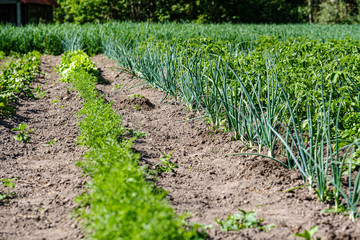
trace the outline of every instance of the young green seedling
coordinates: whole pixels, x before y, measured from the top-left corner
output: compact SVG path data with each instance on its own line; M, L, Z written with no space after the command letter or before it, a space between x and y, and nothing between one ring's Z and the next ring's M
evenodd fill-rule
M117 89L122 88L124 84L119 84L115 83L115 87L113 88Z
M162 152L161 151L162 157L160 157L161 164L156 164L155 166L158 170L160 172L164 172L164 173L172 171L173 173L175 168L178 168L178 166L170 160L171 156L173 152L173 149L169 154L165 154Z
M295 237L299 237L304 239L307 240L311 240L315 239L312 237L316 234L318 230L318 226L314 226L312 227L308 230L306 230L302 233L295 233L294 235ZM320 240L320 238L316 238L316 240Z
M145 97L140 94L135 94L131 97L135 99L138 98L143 98ZM130 98L130 97L129 96L129 98Z
M146 136L148 134L143 132L137 131L132 130L134 129L128 129L129 135L131 136L135 136L139 138L142 138Z
M45 97L47 93L46 92L41 86L36 86L34 89L34 94L37 98L41 98Z
M9 199L11 197L16 197L16 194L14 192L10 192L10 188L14 188L15 187L15 183L12 182L18 179L17 178L13 178L11 179L0 179L0 185L5 185L6 189L7 187L7 192L5 193L1 193L0 191L0 201L7 198Z
M239 209L240 213L239 213L232 215L228 215L227 219L225 220L218 220L216 217L215 220L221 227L221 231L237 231L242 229L255 228L266 231L274 227L276 225L272 224L265 226L260 225L262 224L260 223L264 221L264 219L256 219L256 212L247 212L243 210Z
M53 139L46 143L46 146L50 147L54 145L57 140L55 139L57 138Z
M191 216L192 214L193 213L189 212L181 215L180 218L184 227L186 228L188 232L196 232L197 238L194 239L201 239L203 240L210 239L206 231L207 229L211 229L214 227L210 224L211 225L204 225L199 223L193 222L190 223L188 220Z
M136 104L138 105L134 105L133 107L135 110L140 111L141 110L140 105Z
M31 139L31 138L28 134L34 133L33 129L26 129L27 125L24 123L20 124L19 125L17 128L13 128L12 131L21 131L13 138L17 141L21 141L25 143L29 142Z
M340 205L336 207L331 207L327 209L322 210L321 213L328 214L334 213L337 214L342 214L344 216L348 216L349 214L349 209L344 205Z
M67 104L59 106L60 109L66 108L70 106Z

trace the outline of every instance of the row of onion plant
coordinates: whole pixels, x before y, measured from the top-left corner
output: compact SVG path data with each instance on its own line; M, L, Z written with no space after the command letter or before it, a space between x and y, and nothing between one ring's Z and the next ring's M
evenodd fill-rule
M358 148L358 141L339 145L338 127L341 104L335 110L331 108L332 94L324 94L323 76L319 78L322 96L320 101L308 93L305 105L306 117L299 115L297 101L289 98L282 85L285 81L278 78L275 57L263 55L266 60L266 75L250 73L240 63L235 70L227 61L220 56L203 52L199 49L195 49L193 54L189 54L181 48L173 45L165 49L155 43L148 43L144 49L125 45L120 46L110 40L104 49L106 54L117 61L121 65L127 67L140 78L149 82L152 86L160 88L177 99L181 99L189 108L194 108L204 113L210 122L216 127L221 127L225 122L225 127L233 134L234 138L242 141L245 145L258 148L260 155L275 160L287 168L295 168L299 170L304 180L322 201L334 202L334 211L340 211L345 205L353 221L358 215L357 207L359 202L360 176L357 170L355 161ZM276 159L279 154L285 156L288 161L283 161ZM263 148L267 149L267 153L263 154ZM334 120L334 111L338 113ZM346 178L348 183L344 184ZM279 148L283 150L277 152Z

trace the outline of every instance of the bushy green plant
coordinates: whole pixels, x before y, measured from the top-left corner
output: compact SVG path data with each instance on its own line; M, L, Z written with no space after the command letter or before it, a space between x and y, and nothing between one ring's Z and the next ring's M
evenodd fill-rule
M19 59L15 61L12 61L4 66L4 70L0 74L0 113L5 113L14 112L13 108L10 105L10 103L16 102L20 96L25 96L32 97L34 96L32 92L30 87L35 78L35 75L40 73L39 69L40 61L40 53L35 51L24 55Z
M62 78L61 80L65 82L70 82L70 77L73 72L80 71L84 71L88 73L93 76L98 76L98 70L95 65L86 54L81 50L76 50L74 51L70 51L63 54L61 63L57 66L57 69Z

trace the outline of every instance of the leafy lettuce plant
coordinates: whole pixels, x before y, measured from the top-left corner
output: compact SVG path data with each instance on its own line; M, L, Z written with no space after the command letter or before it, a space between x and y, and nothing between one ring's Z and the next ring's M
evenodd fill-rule
M81 70L86 72L93 76L98 76L99 71L98 70L95 65L88 56L88 55L81 50L74 50L76 51L71 51L64 53L64 55L60 58L62 59L61 63L57 66L57 70L62 77L62 81L66 82L70 82L70 77L73 72L79 71Z

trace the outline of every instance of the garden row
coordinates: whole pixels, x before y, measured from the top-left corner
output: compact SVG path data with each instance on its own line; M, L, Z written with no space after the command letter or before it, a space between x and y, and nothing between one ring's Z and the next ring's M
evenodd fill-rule
M3 66L0 73L0 114L7 114L14 111L10 104L16 102L19 97L23 96L30 97L34 97L30 87L35 78L35 74L41 74L38 67L40 63L40 52L33 52L23 55L21 59L15 61L11 61Z
M185 40L196 37L204 37L213 39L215 41L229 41L231 45L240 47L246 50L253 47L254 41L260 36L266 35L273 36L280 40L284 41L288 38L299 37L304 37L314 40L326 41L330 39L340 39L350 38L354 40L360 40L360 25L318 25L296 24L279 25L259 24L246 24L242 25L224 24L212 24L208 25L194 24L178 24L174 23L158 24L142 23L120 22L112 22L104 24L92 24L76 25L72 24L46 25L27 25L23 27L17 27L10 25L0 25L0 51L5 52L8 56L11 52L26 53L36 50L42 53L55 55L59 55L68 50L83 49L87 54L92 55L102 53L107 44L115 40L120 46L125 45L133 47L142 41L146 40L150 37L154 37L155 39L168 41L174 39L180 39Z
M78 91L83 100L83 108L78 112L80 131L80 135L78 139L79 144L88 148L81 165L85 173L91 177L87 192L80 196L77 200L81 206L79 214L84 220L85 229L90 239L201 239L194 226L186 229L184 219L177 216L174 211L166 202L163 195L154 191L154 186L143 178L146 169L138 167L139 158L138 154L133 153L131 149L134 138L130 139L124 139L126 130L122 125L120 116L116 114L111 105L104 100L95 87L98 81L98 73L94 64L83 51L74 51L65 53L58 67L59 73L62 77L62 81L70 82L73 88Z
M289 38L285 41L281 41L274 37L264 36L254 40L252 50L240 49L229 42L198 37L185 40L179 39L167 41L152 39L139 43L136 47L122 46L114 41L105 45L105 54L116 60L118 63L149 82L152 86L162 89L177 100L181 100L188 108L198 110L210 125L216 128L223 128L232 133L234 139L240 139L245 146L258 149L258 155L271 158L289 169L294 168L299 170L306 186L313 190L321 201L328 202L334 206L328 211L339 212L348 211L352 220L358 217L358 205L360 198L359 147L360 127L359 56L358 41L347 39L322 42L305 38Z

